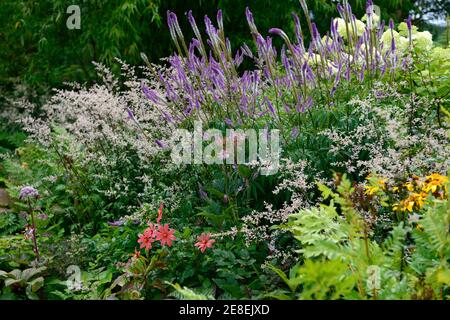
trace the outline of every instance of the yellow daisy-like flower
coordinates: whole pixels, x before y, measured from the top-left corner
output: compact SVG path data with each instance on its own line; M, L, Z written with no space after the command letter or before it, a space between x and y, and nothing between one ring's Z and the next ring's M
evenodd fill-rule
M414 211L413 210L414 205L414 201L407 201L405 207L405 209L409 211L410 212Z
M400 202L400 204L396 204L393 206L393 210L396 211L406 211L413 212L414 208L418 208L418 209L422 208L425 202L426 195L421 194L417 193L413 193L406 199Z
M426 195L415 193L408 198L412 201L420 208L424 206Z
M365 193L371 195L372 195L378 192L378 191L385 190L386 188L386 183L387 179L383 178L372 177L370 174L369 176L367 176L366 180L368 180L370 185L366 185L364 188L366 189Z
M437 173L434 173L426 177L425 183L423 189L424 192L429 193L430 191L433 193L437 192L438 187L444 187L445 190L445 184L448 180L448 177L441 175Z
M365 192L366 194L371 195L372 195L379 191L381 189L377 186L365 186L366 191Z
M407 188L408 191L412 191L414 190L414 186L412 182L407 182L403 185Z

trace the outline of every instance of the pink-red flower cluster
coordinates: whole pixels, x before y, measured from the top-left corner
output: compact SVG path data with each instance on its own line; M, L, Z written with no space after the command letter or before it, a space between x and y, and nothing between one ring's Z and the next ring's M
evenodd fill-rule
M175 230L170 228L168 224L160 224L162 218L163 204L161 204L158 211L157 224L149 223L147 228L140 234L137 242L140 244L140 249L144 249L147 251L151 249L152 245L155 241L159 241L162 247L166 245L170 247L172 246L172 241L176 240L176 237L174 236ZM211 233L203 233L197 237L197 242L195 243L195 247L198 247L203 254L207 248L212 248L212 246L215 242L215 240L211 238ZM134 255L137 259L140 255L140 254L137 250Z
M169 228L169 224L160 225L162 217L163 204L161 204L158 211L157 224L149 223L148 227L144 231L143 233L139 235L138 242L140 245L140 249L145 248L146 252L152 248L152 243L156 241L160 241L161 245L164 246L166 245L170 247L172 246L172 241L177 239L174 235L175 231L174 229Z

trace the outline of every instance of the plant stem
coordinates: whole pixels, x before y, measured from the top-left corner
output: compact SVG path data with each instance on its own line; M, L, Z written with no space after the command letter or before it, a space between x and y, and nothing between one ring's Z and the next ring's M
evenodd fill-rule
M34 250L34 251L36 255L36 259L38 263L40 262L40 258L38 246L36 236L36 226L34 218L34 211L31 206L30 200L28 200L29 213L31 217L32 235Z

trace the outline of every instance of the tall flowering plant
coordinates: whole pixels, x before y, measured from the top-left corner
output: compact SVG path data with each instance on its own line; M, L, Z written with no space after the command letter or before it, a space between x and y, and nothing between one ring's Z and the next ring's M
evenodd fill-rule
M233 54L230 42L225 35L222 11L217 12L216 26L207 15L204 19L206 38L201 34L192 12L188 12L188 20L196 36L188 44L175 14L169 11L167 17L170 34L178 51L168 58L172 72L164 75L154 70L154 76L160 83L159 88L142 85L142 92L153 104L166 109L165 120L171 124L191 123L193 118L208 122L221 119L227 126L252 126L259 123L273 123L282 129L286 122L300 126L302 118L294 116L308 111L315 105L322 103L330 108L338 102L338 90L353 82L369 86L377 80L395 81L401 70L411 65L411 50L420 47L428 48L432 43L427 33L416 33L409 18L406 23L407 35L402 37L396 30L392 20L387 27L375 13L372 1L367 1L366 13L361 20L357 20L347 0L338 5L339 17L331 21L329 30L322 36L311 19L306 1L300 3L306 17L311 38L310 43L305 43L299 17L294 13L295 39L291 40L281 28L268 29L269 34L281 37L286 45L279 51L274 47L270 36L264 37L257 27L250 9L246 9L246 17L256 50L252 51L248 45L244 45ZM246 56L254 60L256 68L239 73L238 69Z
M28 208L28 214L30 221L26 228L25 235L26 238L31 238L33 243L33 250L36 256L36 260L39 264L40 260L40 256L36 233L36 226L34 213L33 202L34 201L39 198L39 192L34 188L30 186L24 186L20 191L19 196L19 200L23 201L27 204Z
M158 216L156 224L149 223L147 228L139 235L138 242L140 245L140 249L145 249L145 251L149 251L152 247L152 242L159 241L162 247L166 246L171 247L172 245L172 241L176 240L176 237L174 236L175 230L169 227L169 224L163 224L165 225L160 224L162 218L163 204L161 204L158 212Z

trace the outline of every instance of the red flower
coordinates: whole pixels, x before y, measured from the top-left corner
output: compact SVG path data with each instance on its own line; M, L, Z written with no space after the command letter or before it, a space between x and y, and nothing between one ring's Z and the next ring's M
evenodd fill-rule
M158 226L158 230L156 233L156 240L160 240L162 246L164 246L166 243L169 247L172 246L172 240L176 240L176 237L173 235L175 231L174 229L169 229L169 224L166 224L162 226L160 225Z
M157 224L159 224L162 218L163 203L161 203L158 211Z
M151 223L149 223L149 227L148 228L144 230L144 234L148 235L147 236L151 238L155 238L156 236L156 227L158 226Z
M210 233L202 233L201 235L197 237L198 242L194 244L197 248L198 246L200 250L203 254L207 247L208 248L212 248L212 246L215 242L215 240L214 239L210 239L211 235Z
M146 252L147 251L152 247L152 242L154 242L154 238L148 233L149 229L146 229L143 234L139 235L139 238L137 242L140 243L140 249L145 248Z
M148 251L152 246L152 244L155 240L156 234L156 225L150 223L148 228L145 229L143 233L139 235L138 243L140 243L140 249L144 248Z

